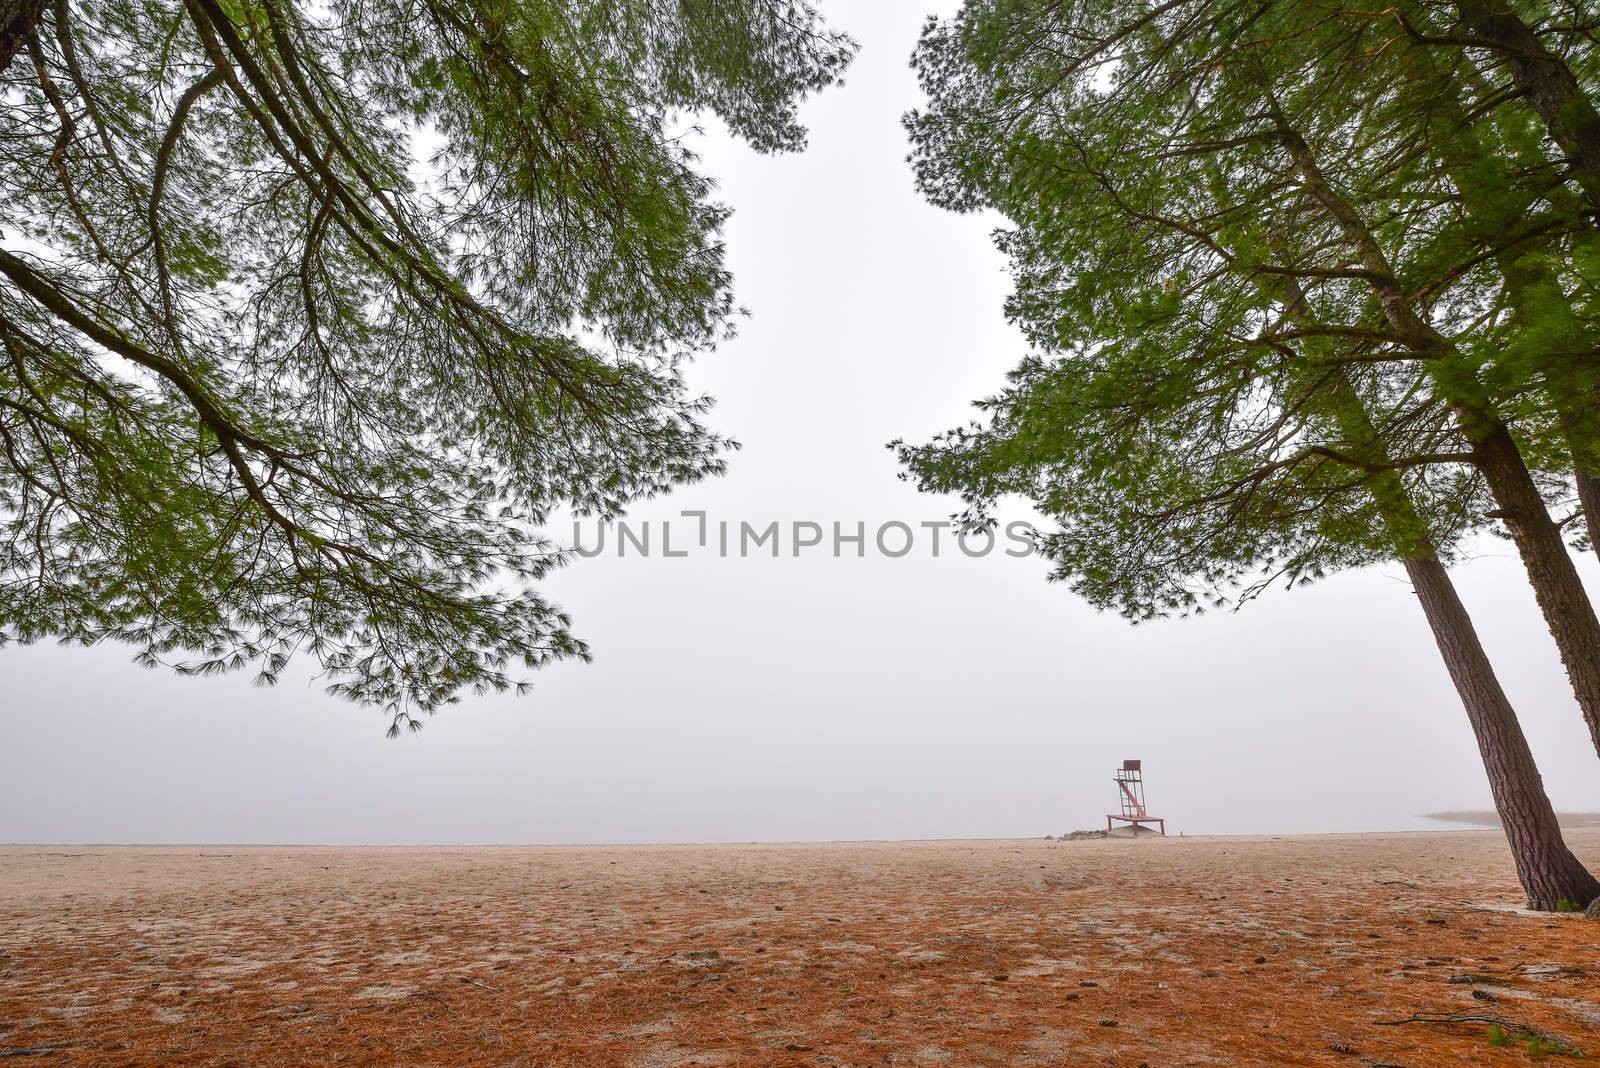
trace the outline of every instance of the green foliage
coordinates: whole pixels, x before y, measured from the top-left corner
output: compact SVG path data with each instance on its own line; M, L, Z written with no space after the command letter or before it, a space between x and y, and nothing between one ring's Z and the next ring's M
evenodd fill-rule
M854 45L824 28L805 1L563 0L56 0L23 54L0 75L0 577L0 639L136 642L143 660L201 673L253 666L270 683L297 651L315 655L336 694L388 708L397 726L467 691L518 685L515 671L587 652L535 583L565 557L538 533L553 508L613 515L629 502L720 471L728 442L702 425L708 401L685 390L680 362L726 335L734 312L719 232L726 213L680 140L683 121L710 112L763 152L800 148L797 100L837 79Z
M1491 1046L1505 1046L1509 1044L1510 1037L1504 1028L1498 1023L1491 1023L1487 1029L1487 1043Z
M1378 559L1435 555L1487 522L1491 508L1471 456L1475 413L1512 422L1527 456L1556 491L1574 456L1565 415L1593 406L1600 319L1589 263L1597 236L1525 106L1507 100L1464 49L1417 45L1392 12L1335 14L1308 4L1186 0L1133 10L1114 1L970 0L955 18L928 23L914 61L929 104L907 118L919 186L932 201L955 210L996 210L1006 221L996 236L1016 279L1007 310L1035 348L999 394L979 403L982 419L918 447L896 443L909 473L924 489L961 494L971 522L985 522L997 497L1017 493L1058 522L1043 544L1062 578L1094 603L1139 618L1241 603L1275 581L1294 583Z

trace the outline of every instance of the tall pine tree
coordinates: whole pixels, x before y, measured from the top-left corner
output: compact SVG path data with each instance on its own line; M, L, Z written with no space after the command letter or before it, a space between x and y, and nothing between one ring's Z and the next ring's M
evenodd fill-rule
M1336 567L1403 560L1471 722L1530 904L1547 909L1600 896L1600 886L1566 848L1522 733L1439 558L1497 509L1472 411L1505 433L1500 407L1539 407L1544 393L1529 376L1509 376L1490 390L1454 336L1483 326L1479 266L1485 256L1455 198L1441 195L1441 167L1414 125L1387 115L1407 56L1366 49L1371 26L1325 19L1299 4L1167 3L1135 16L1113 3L1044 4L971 2L952 22L931 24L916 59L931 104L909 119L922 188L950 208L997 208L1011 224L1000 236L1018 282L1009 308L1039 350L985 406L990 419L901 454L923 487L964 494L980 522L997 495L1020 492L1059 523L1043 543L1062 577L1095 602L1139 618L1250 598L1276 579L1307 580ZM1535 218L1511 229L1518 243L1545 240L1572 224ZM1333 158L1317 155L1338 134ZM1404 282L1384 246L1405 264Z

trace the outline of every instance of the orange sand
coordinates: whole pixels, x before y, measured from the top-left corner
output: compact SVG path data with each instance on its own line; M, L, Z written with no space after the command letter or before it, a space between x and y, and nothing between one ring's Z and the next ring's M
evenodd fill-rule
M1492 1014L1600 1056L1600 922L1517 912L1520 896L1498 831L1308 837L583 848L0 847L0 1056L28 1047L56 1047L7 1062L19 1065L717 1065L1400 1065L1523 1064L1524 1045L1489 1046L1485 1022L1384 1024L1419 1012ZM1568 835L1583 857L1600 867L1600 828Z

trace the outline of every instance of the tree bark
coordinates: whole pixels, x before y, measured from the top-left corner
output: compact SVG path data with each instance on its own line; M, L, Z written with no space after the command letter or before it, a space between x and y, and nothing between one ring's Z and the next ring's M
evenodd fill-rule
M1587 391L1587 403L1580 406L1558 401L1557 412L1568 448L1573 458L1573 477L1592 551L1600 557L1600 385ZM1591 359L1600 359L1598 354L1591 354Z
M1600 116L1563 59L1552 52L1504 0L1458 0L1457 7L1463 22L1477 35L1501 54L1516 86L1522 91L1572 165L1574 174L1594 209L1600 212Z
M1425 522L1399 475L1392 470L1375 475L1368 488L1379 512L1386 538L1405 566L1474 733L1499 818L1530 908L1543 911L1557 910L1564 904L1600 903L1600 883L1568 849L1520 724L1445 568L1439 560ZM1389 457L1369 411L1346 370L1340 368L1324 380L1330 394L1326 404L1346 448L1371 460L1386 461ZM1308 298L1293 278L1285 282L1286 306L1291 322L1309 314Z
M1548 133L1570 160L1576 178L1591 208L1600 213L1600 115L1565 60L1549 51L1529 26L1502 0L1459 0L1457 7L1465 24L1504 55L1515 83L1545 123ZM1573 459L1573 475L1593 550L1600 556L1600 425L1593 412L1600 400L1591 387L1568 396L1558 390L1554 398ZM1508 249L1497 256L1515 312L1529 320L1523 287L1541 282L1548 269L1520 262L1516 251ZM1473 170L1478 160L1447 159L1468 211L1477 212L1483 199L1495 191L1484 187L1485 179L1494 184L1506 180L1504 168L1490 177ZM1442 101L1442 110L1462 132L1468 129L1467 119L1452 99ZM1446 148L1455 142L1446 137Z
M1559 648L1596 749L1600 752L1600 624L1556 524L1551 518L1513 439L1504 424L1496 422L1488 430L1472 434L1474 455L1527 570L1537 600Z
M1378 476L1372 492L1389 535L1409 554L1403 561L1447 669L1469 719L1503 829L1530 909L1545 911L1600 899L1600 883L1568 849L1519 721L1501 685L1450 577L1425 537L1425 525L1398 476L1391 472ZM1369 416L1346 381L1341 392L1347 395L1340 423L1348 430L1365 431L1367 441L1376 437Z
M1289 123L1268 91L1268 103L1284 147L1299 172L1307 192L1327 211L1356 251L1389 327L1406 339L1413 351L1430 355L1429 372L1441 394L1449 399L1463 434L1473 446L1473 457L1515 542L1548 627L1555 640L1595 747L1600 753L1600 625L1556 524L1551 518L1507 426L1484 398L1474 372L1461 366L1455 345L1418 314L1388 259L1359 211L1327 182L1308 143Z
M1550 912L1562 906L1583 906L1600 899L1600 883L1567 848L1538 770L1514 712L1493 671L1469 617L1447 573L1436 557L1405 560L1404 564L1472 725L1491 790L1530 908Z
M1587 528L1592 551L1600 557L1600 478L1579 468L1575 473L1577 489Z
M49 0L0 0L0 72L4 72L14 57L25 48L27 40L34 32Z

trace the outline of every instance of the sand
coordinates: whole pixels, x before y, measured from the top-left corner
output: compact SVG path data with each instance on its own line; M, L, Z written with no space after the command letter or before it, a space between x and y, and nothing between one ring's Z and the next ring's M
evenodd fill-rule
M1489 1045L1490 1017L1516 1039L1526 1027L1600 1057L1600 924L1574 917L1524 914L1502 838L1495 831L1306 837L553 848L0 847L0 1053L19 1065L721 1065L1397 1065L1526 1064L1525 1041ZM1600 867L1600 829L1577 829L1569 839L1590 863ZM1405 1023L1416 1014L1479 1016L1479 1020Z

